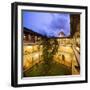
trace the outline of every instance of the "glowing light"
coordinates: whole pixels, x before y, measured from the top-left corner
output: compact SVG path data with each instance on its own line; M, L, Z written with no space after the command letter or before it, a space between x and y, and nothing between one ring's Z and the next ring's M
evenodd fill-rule
M27 46L27 49L32 49L32 46Z
M35 53L34 55L33 53L33 60L36 60L34 61L39 60L39 53Z
M25 34L24 36L24 40L26 38Z
M75 48L79 51L81 49L78 47Z
M36 54L35 57L38 57L38 54Z

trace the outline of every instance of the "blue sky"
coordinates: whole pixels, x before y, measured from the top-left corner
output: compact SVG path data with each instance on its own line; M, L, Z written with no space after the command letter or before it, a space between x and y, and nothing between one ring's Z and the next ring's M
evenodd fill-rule
M65 36L69 36L70 34L70 14L62 13L57 13L43 12L37 12L23 11L23 27L25 27L34 31L48 37L59 37L59 35L57 35L61 32L64 32Z

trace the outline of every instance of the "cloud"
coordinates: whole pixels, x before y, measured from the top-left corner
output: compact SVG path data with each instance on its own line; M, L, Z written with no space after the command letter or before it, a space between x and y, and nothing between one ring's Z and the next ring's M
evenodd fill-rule
M58 37L58 33L62 30L60 29L63 29L63 31L67 37L70 33L70 15L69 14L61 13L51 13L47 12L49 13L43 12L37 12L23 11L23 27L25 27L29 29L33 29L32 30L48 37Z

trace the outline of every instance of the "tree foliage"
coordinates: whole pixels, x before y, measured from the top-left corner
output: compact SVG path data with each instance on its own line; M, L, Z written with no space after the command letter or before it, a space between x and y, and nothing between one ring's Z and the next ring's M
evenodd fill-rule
M46 74L50 68L50 64L53 62L54 56L58 51L59 44L58 43L57 39L53 38L42 38L41 42L42 40L42 43L41 43L43 47L42 54L42 58L44 62L44 70Z

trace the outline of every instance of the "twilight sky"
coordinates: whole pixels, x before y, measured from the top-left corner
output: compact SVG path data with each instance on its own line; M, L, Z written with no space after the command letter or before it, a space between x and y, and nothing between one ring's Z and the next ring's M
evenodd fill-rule
M43 12L37 12L23 11L23 27L25 27L29 29L33 30L33 31L48 37L62 37L58 34L61 32L64 32L65 36L69 36L70 34L70 14L62 13L57 13Z

